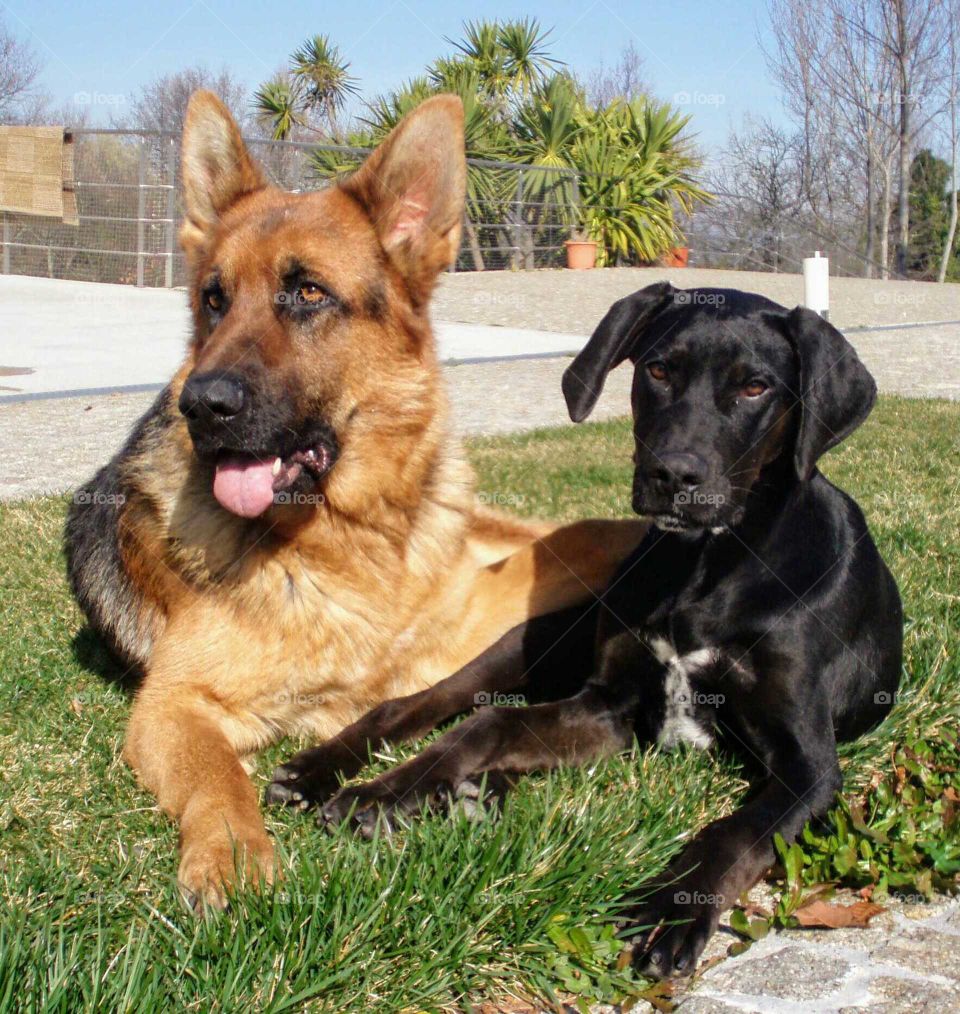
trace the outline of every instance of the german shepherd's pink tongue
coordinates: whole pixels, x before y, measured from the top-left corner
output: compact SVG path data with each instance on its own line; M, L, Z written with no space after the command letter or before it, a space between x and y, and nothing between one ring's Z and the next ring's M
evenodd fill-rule
M253 457L231 456L222 458L216 464L213 493L220 505L230 512L245 518L255 518L264 513L274 502L274 482L277 458L261 461Z

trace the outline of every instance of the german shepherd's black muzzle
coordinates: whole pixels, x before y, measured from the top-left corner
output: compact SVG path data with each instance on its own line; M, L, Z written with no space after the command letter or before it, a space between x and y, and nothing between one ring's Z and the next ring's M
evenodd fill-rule
M177 406L185 418L197 458L214 467L213 493L223 508L242 516L257 517L276 504L319 503L323 499L316 494L316 486L331 469L339 456L339 442L333 428L320 417L298 418L282 392L272 392L263 381L229 372L213 372L188 376Z

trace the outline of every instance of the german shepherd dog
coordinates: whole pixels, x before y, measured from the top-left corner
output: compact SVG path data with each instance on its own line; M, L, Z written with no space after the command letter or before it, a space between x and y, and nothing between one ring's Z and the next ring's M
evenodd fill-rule
M236 878L273 879L273 849L241 758L291 732L329 738L381 701L437 684L524 620L580 603L599 591L648 530L643 522L588 521L563 527L521 522L477 507L473 475L448 427L447 407L428 315L429 298L437 276L457 255L465 192L463 111L455 96L433 97L404 119L352 177L319 192L293 195L270 186L251 158L230 115L215 95L198 91L191 100L181 143L185 217L180 239L190 267L194 330L185 361L116 457L89 482L68 515L65 540L70 581L88 621L141 678L129 722L123 756L181 829L180 885L192 904L224 905L226 885Z

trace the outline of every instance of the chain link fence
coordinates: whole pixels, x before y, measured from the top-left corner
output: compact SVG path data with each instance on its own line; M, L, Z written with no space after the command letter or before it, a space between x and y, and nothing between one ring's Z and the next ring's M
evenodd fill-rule
M823 222L801 209L774 210L749 197L712 185L715 201L682 224L690 252L690 266L746 271L797 273L802 272L802 261L818 250L830 257L830 274L837 276L889 278L898 277L892 268L877 261L869 262L863 251L862 221L848 218L830 223Z
M39 217L4 213L2 217L2 272L146 286L178 286L186 283L186 268L177 240L182 212L179 179L179 139L178 135L88 128L73 131L79 227ZM573 170L546 170L527 165L468 159L468 199L462 246L453 270L464 271L558 267L566 263L564 246L578 220L580 205L578 178ZM763 222L763 209L751 209L734 195L722 194L715 206L704 208L683 224L691 267L797 272L815 248L830 254L832 274L864 275L865 260L855 246L797 220ZM324 188L333 179L356 168L369 151L365 149L250 138L247 145L273 182L286 190L301 192Z
M70 226L42 217L5 213L2 217L2 272L143 286L176 286L186 284L186 265L176 242L182 214L178 135L97 129L73 131L79 226ZM519 269L559 266L564 262L564 244L576 219L577 192L576 173L473 159L468 160L469 195L463 245L454 270ZM368 153L366 149L250 139L249 148L275 185L299 193L328 187L331 178L353 170Z

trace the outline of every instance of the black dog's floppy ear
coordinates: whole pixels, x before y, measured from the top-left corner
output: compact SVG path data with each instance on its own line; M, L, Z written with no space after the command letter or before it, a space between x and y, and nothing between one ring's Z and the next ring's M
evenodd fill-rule
M800 370L800 418L794 454L795 470L801 479L809 479L821 455L850 435L867 417L875 401L877 389L873 378L861 361L853 347L838 330L816 313L808 309L797 307L786 317L787 331L797 353Z
M614 303L595 330L585 346L565 371L562 380L562 388L570 417L575 422L580 422L589 415L600 395L607 373L631 355L636 338L642 328L662 310L677 290L668 282L659 282L648 286Z

